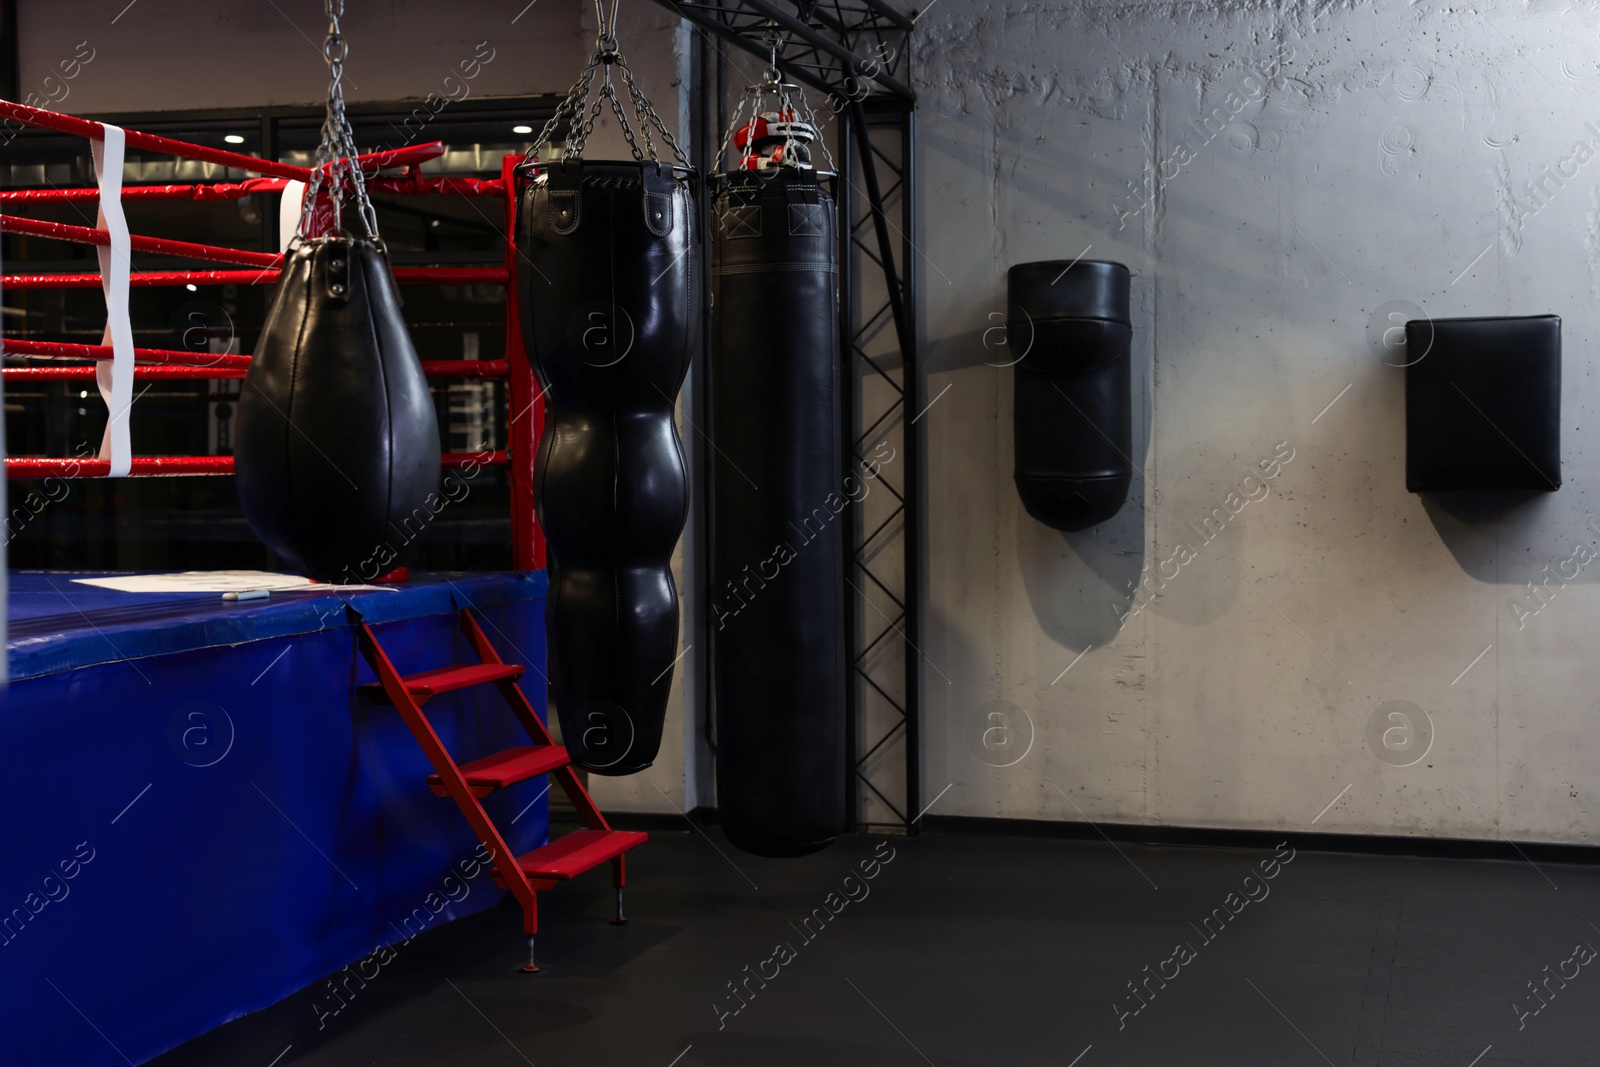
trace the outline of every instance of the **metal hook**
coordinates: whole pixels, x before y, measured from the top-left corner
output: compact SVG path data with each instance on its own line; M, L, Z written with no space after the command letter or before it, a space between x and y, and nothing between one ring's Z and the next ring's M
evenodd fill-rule
M781 49L782 39L775 21L769 20L767 24L766 41L769 47L770 66L763 76L763 80L768 84L777 84L781 82L782 76L778 66L778 56Z
M604 0L595 0L595 6L597 17L597 52L606 53L615 51L617 12L618 14L618 0L612 0L609 18L604 9Z

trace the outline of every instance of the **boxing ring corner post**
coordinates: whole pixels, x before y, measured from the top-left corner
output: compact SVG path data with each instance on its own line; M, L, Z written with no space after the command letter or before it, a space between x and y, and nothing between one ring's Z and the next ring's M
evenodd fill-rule
M9 683L9 568L8 553L10 537L9 520L0 525L5 535L0 537L0 690ZM3 377L0 377L0 469L6 465L4 400L5 388ZM9 518L8 489L6 478L0 478L0 515ZM0 274L3 274L3 264L0 264ZM3 296L3 286L0 286L0 296Z
M508 280L507 296L505 360L508 364L508 392L512 415L508 430L507 451L510 456L510 485L514 569L521 571L543 569L546 564L545 540L536 518L534 499L534 471L537 448L543 431L544 406L530 360L522 357L523 344L519 320L516 281L520 252L515 244L517 201L515 170L523 158L510 153L503 157L501 170L505 199L505 269Z

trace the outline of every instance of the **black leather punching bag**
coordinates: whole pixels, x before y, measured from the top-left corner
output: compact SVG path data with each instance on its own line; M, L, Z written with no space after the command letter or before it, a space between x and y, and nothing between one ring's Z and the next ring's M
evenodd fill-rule
M837 256L834 203L810 171L780 169L724 175L714 206L711 436L715 446L712 531L713 667L717 723L717 784L722 826L729 840L742 850L766 856L795 856L823 848L846 829L843 617L845 505L840 446Z
M258 537L299 572L324 582L365 582L399 565L432 513L425 503L439 485L441 452L435 412L428 385L404 321L394 280L384 252L372 241L341 234L304 240L288 254L239 398L235 442L236 483L244 515Z
M1040 522L1063 531L1081 531L1112 517L1126 500L1133 472L1132 455L1130 273L1121 263L1082 260L1033 262L1013 266L1009 272L1008 340L1014 351L1026 352L1014 365L1014 480L1026 511Z
M547 540L550 587L547 610L551 694L556 704L565 745L577 764L604 776L632 774L651 766L659 747L678 643L678 602L669 563L687 516L687 475L674 420L675 398L698 343L702 303L699 226L693 175L664 163L581 161L549 163L520 189L517 226L519 307L526 352L543 386L546 420L535 471L536 506Z

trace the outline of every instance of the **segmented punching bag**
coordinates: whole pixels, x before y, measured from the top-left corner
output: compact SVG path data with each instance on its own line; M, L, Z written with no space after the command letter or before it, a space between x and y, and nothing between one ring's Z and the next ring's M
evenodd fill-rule
M817 134L809 113L795 114L786 88L772 76L756 92L755 118L735 138L742 155L739 169L721 176L713 204L711 435L713 444L711 595L718 801L722 826L729 841L742 850L765 856L795 856L822 849L846 829L845 758L844 540L848 515L841 457L837 242L834 201L809 165L808 146ZM760 111L761 90L781 97L775 112Z
M401 313L399 296L359 169L347 162L358 154L343 110L341 53L333 60L329 110L307 190L299 234L288 253L239 398L235 439L236 486L245 518L258 537L297 571L321 582L365 583L399 565L416 540L417 523L433 515L425 504L439 485L441 452L436 416L428 385ZM351 195L363 236L343 232L345 195Z
M1022 351L1014 370L1014 481L1027 512L1040 522L1063 531L1082 531L1113 516L1125 501L1133 475L1132 450L1130 275L1126 266L1112 261L1038 261L1013 266L1009 273L1008 340Z
M575 115L574 132L561 161L521 168L517 226L519 307L525 348L543 389L546 421L535 464L535 502L547 542L550 687L566 747L576 763L601 775L629 775L650 767L659 748L679 640L678 600L669 562L688 514L687 475L674 419L675 399L701 335L700 228L695 179L675 141L645 104L636 114L650 152L628 161L584 161L584 106L596 63L633 80L603 25L601 43L592 63L528 154L532 161L559 121ZM677 154L678 164L656 160L652 124Z

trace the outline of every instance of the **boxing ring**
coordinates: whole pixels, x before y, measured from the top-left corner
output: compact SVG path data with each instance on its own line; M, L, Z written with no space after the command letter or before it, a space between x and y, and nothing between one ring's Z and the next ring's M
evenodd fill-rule
M359 648L364 625L396 661L418 671L471 657L456 616L469 608L505 660L528 668L521 685L542 718L545 713L544 546L532 505L532 469L543 413L508 299L505 360L423 362L430 378L504 378L511 409L505 448L444 456L445 469L510 468L514 573L415 574L384 589L310 585L242 603L211 593L105 589L103 573L13 572L8 606L10 685L0 693L0 745L9 760L0 795L7 816L0 876L0 1047L8 1064L135 1064L337 971L305 1030L336 1026L338 1013L414 935L501 900L473 829L422 784L432 767L395 710L358 691L375 679ZM123 257L125 286L272 285L283 256L116 232L121 209L104 201L121 174L96 189L0 190L0 230L107 248L100 274L4 274L4 289L105 286L115 320L112 260ZM98 381L111 409L121 381L244 378L250 356L135 347L113 320L102 345L3 339L6 382L47 379ZM259 174L245 181L115 188L119 199L207 200L283 191L312 177L309 170L0 101L0 119ZM419 164L443 153L438 143L360 157L373 189L401 195L467 195L497 203L507 225L503 267L400 267L400 284L510 284L515 262L513 156L496 180L422 177ZM8 479L230 475L232 456L135 456L108 444L98 458L6 457ZM468 689L441 695L428 709L439 738L462 759L527 741L494 693ZM534 789L484 800L516 852L543 844L548 827L545 793ZM99 203L98 227L34 221L12 214L30 203ZM187 257L209 264L198 270L129 271L129 250Z

